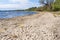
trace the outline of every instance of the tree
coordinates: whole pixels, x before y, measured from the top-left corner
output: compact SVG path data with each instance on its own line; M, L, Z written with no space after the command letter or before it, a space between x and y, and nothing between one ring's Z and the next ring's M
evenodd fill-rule
M60 0L56 0L56 2L54 4L54 11L59 11L60 9Z
M33 7L26 9L26 11L36 11L37 9L37 7Z
M52 4L56 1L54 0L40 0L40 3L45 5L47 9L52 10Z

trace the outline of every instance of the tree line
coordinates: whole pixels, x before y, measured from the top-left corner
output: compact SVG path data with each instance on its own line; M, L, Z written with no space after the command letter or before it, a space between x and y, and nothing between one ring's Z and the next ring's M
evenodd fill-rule
M60 11L60 0L39 0L40 5L41 4L45 4L41 7L42 6L38 7L33 7L25 10L30 11Z

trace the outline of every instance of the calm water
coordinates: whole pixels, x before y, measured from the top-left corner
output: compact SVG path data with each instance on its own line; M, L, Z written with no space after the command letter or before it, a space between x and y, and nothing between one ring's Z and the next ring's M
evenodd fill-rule
M36 12L26 11L0 11L0 18L11 18L19 16L24 16L29 15L36 14Z

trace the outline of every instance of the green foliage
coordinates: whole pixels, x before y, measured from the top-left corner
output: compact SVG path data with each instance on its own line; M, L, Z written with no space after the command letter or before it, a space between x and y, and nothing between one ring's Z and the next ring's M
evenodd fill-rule
M37 7L32 7L32 8L26 9L26 11L60 11L60 0L57 0L55 2L50 4L50 5L46 4L45 6L42 7L39 7L37 8ZM43 1L43 0L42 0ZM43 3L43 2L42 3Z
M37 7L34 7L26 9L26 11L36 11L37 9Z
M56 0L56 2L51 6L54 8L53 11L59 11L60 9L60 0Z
M49 5L50 4L45 4L45 6L43 7L39 8L41 9L42 8L43 11L60 11L60 0L55 0L57 1L53 2ZM47 1L48 3L48 0Z

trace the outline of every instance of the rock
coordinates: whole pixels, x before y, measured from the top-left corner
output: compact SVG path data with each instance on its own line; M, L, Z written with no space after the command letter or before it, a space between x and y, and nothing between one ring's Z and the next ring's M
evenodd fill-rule
M52 13L49 12L43 13L42 12L40 13L28 16L20 17L9 19L4 19L0 20L0 27L1 25L0 29L1 27L0 31L2 29L6 31L0 32L0 40L60 40L60 17L58 16L55 17ZM6 28L8 29L3 29ZM21 20L22 19L24 20ZM3 24L3 25L2 26L2 24Z

